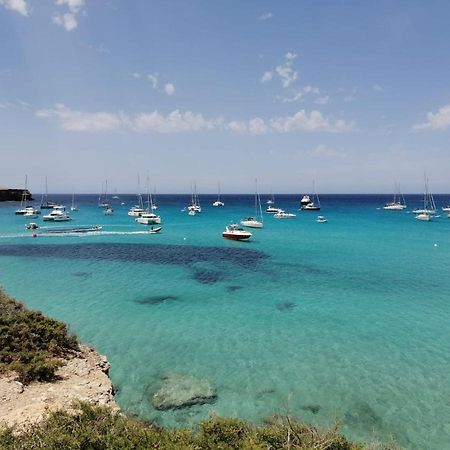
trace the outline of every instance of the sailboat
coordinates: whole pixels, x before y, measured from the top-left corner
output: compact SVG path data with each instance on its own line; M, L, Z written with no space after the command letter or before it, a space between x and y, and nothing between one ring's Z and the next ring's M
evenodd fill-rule
M48 201L48 192L47 175L45 178L45 194L42 195L41 203L40 207L41 211L43 209L54 209L55 207L62 206L55 203L50 201Z
M194 184L194 188L192 191L191 201L190 205L187 206L189 216L190 215L196 215L197 213L201 213L201 207L200 205L196 187L196 184Z
M32 197L31 196L28 191L27 186L27 174L25 177L25 185L24 189L22 193L20 208L14 212L17 215L23 215L24 217L31 218L35 218L41 212L32 206L27 206L27 201L28 197Z
M315 183L313 180L313 193L311 196L307 195L304 195L301 200L300 205L301 203L300 210L309 211L319 211L321 208L319 197L317 193L315 191ZM313 200L311 199L315 199L315 201Z
M241 223L244 227L255 228L263 228L264 226L261 205L261 199L258 192L258 183L255 179L255 213L254 217L248 217L242 220L241 219Z
M142 213L135 219L138 223L146 225L160 224L161 222L161 218L153 212L153 206L152 196L147 189L147 211L146 211Z
M425 175L425 188L423 200L423 209L416 209L412 212L416 215L416 219L424 221L430 221L436 213L436 207L433 196L431 192L429 192L429 182L427 177Z
M221 196L220 183L218 183L218 197L216 201L212 204L212 206L217 207L224 207L224 202L221 201Z
M404 197L401 193L400 190L400 185L396 185L394 190L394 194L393 201L391 202L386 203L383 207L384 210L395 210L397 211L406 209L406 205Z
M257 180L255 180L255 213L254 217L248 217L245 219L241 220L240 224L246 227L255 228L263 228L263 217L262 213L261 202L257 186Z
M78 211L78 206L75 204L74 199L74 192L72 195L72 199L71 208L70 206L71 211Z
M128 212L128 216L137 217L139 217L141 214L146 212L146 211L143 206L143 202L142 197L140 190L141 189L140 184L140 178L138 174L138 193L137 195L138 199L138 203L132 207L130 209Z
M102 186L101 193L99 196L98 206L102 208L108 208L110 207L109 203L107 199L107 188L108 182L109 181L105 180L105 184L102 183Z

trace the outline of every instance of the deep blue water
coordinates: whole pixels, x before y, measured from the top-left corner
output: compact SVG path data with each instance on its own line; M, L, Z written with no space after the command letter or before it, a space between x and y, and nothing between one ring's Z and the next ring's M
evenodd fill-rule
M300 195L276 195L276 205L298 214L294 220L278 220L264 213L264 229L254 231L250 242L230 242L220 236L225 225L253 213L253 195L224 195L225 208L210 207L216 196L200 196L203 214L192 217L181 211L190 199L188 195L159 195L157 201L163 222L163 233L153 236L126 214L136 196L118 194L114 216L104 216L97 206L97 196L76 196L80 211L71 213L73 221L57 226L103 225L102 233L78 236L59 235L34 237L24 228L25 218L13 215L17 203L0 203L0 282L9 293L37 309L69 323L80 338L108 356L112 364L111 377L118 390L117 399L125 411L170 426L191 426L212 412L260 421L273 412L296 414L308 422L331 424L337 416L346 435L356 440L387 439L392 434L403 447L414 449L444 449L450 440L450 413L448 373L450 363L449 301L450 221L444 213L431 223L418 222L410 211L421 204L421 196L406 196L408 210L401 212L383 211L380 207L392 198L385 195L322 195L320 213L297 211ZM171 371L205 377L217 388L217 403L166 412L155 411L150 402L161 376ZM439 207L450 202L450 196L434 196ZM52 196L54 200L70 205L71 196ZM315 223L318 213L327 216L328 224Z

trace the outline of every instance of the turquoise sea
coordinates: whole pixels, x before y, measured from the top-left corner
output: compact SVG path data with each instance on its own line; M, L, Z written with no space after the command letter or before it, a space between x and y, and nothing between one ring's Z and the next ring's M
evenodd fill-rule
M224 195L225 208L212 208L213 196L200 196L203 213L193 217L180 210L188 204L188 195L159 195L157 201L163 222L162 234L150 235L126 213L135 201L135 196L123 195L112 203L116 214L106 217L97 206L97 196L77 196L78 207L71 222L52 226L103 225L102 232L92 235L61 235L32 237L25 229L26 218L14 215L17 203L0 203L0 283L9 294L25 301L27 305L66 322L79 338L107 356L112 364L111 378L118 391L117 400L125 412L168 426L192 426L213 412L260 422L273 413L297 415L305 421L325 425L338 420L348 438L364 441L396 439L405 449L449 449L450 435L450 221L444 213L431 223L416 221L409 211L420 204L420 196L406 196L408 210L400 212L384 211L379 208L392 197L380 195L323 195L321 213L298 211L299 195L278 195L276 205L297 214L294 220L278 220L264 213L265 229L255 231L250 242L231 242L220 237L225 225L253 213L253 195ZM165 412L156 411L150 401L163 375L172 371L208 379L218 391L216 403ZM450 202L450 196L436 196L438 207ZM70 206L70 195L51 198ZM326 215L328 224L315 223L318 214ZM31 220L42 224L41 218Z

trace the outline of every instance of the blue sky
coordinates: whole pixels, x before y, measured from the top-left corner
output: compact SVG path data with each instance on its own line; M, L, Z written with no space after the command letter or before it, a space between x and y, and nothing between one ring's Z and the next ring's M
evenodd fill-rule
M56 0L0 0L0 186L21 187L27 173L31 191L42 192L46 175L50 192L98 192L105 178L113 191L135 192L138 172L143 180L147 174L158 192L189 192L191 182L196 181L199 192L214 192L220 180L223 192L252 192L256 176L262 192L310 192L314 179L319 192L391 192L395 181L400 183L404 192L422 192L424 170L428 173L432 191L450 193L450 1L246 1Z

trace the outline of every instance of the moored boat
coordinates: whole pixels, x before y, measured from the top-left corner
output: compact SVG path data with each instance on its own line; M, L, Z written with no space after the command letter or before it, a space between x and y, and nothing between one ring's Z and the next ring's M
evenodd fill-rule
M243 228L236 224L231 224L227 226L226 226L225 230L222 232L222 236L225 238L233 240L245 240L249 239L252 235L251 233L243 229Z
M283 210L278 210L280 211L276 213L272 216L275 218L280 219L284 219L295 218L296 216L296 214L290 213Z

